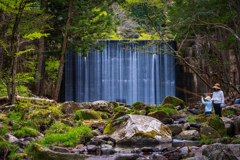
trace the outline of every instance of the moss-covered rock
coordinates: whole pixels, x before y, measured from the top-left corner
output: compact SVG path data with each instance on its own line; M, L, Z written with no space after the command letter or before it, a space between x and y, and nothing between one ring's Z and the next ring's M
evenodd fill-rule
M221 136L216 130L209 126L205 124L202 124L200 129L200 133L201 139L204 139L215 138L213 139L217 138L221 138Z
M175 109L173 105L169 103L165 103L167 104L162 105L162 107L167 108Z
M76 112L77 110L84 109L84 107L81 103L77 103L73 101L67 101L69 102L64 102L61 106L62 112L65 114L71 114Z
M226 136L227 134L227 133L224 123L220 117L218 115L214 114L204 115L205 114L201 114L194 117L194 119L199 123L203 123L208 125L217 131L218 131L218 133L222 136Z
M118 111L113 117L113 119L116 119L127 114L127 112L125 111Z
M91 156L81 154L69 153L62 153L53 151L43 146L36 143L33 146L33 160L84 160L88 158L89 157Z
M172 133L173 136L177 135L183 131L182 126L179 124L169 124L171 125L167 125L170 129Z
M186 106L185 105L184 101L176 97L172 96L169 96L165 97L165 98L162 103L161 106L164 106L166 104L172 104L174 107L180 105L182 109Z
M227 134L226 129L224 123L220 117L218 115L212 114L211 118L205 123L208 125L219 132L221 136L226 136Z
M101 117L96 111L89 109L82 109L77 111L76 110L76 114L75 119L80 120L84 120L97 119L101 119Z
M166 124L172 124L173 122L173 120L165 111L161 110L156 112L151 112L147 114L148 116L153 117L157 119L163 123Z
M157 119L148 116L136 115L130 115L128 114L126 115L114 120L106 126L104 130L104 134L108 133L109 134L115 139L117 143L121 143L128 144L130 143L137 144L149 143L170 142L172 141L171 132L171 130Z
M92 102L91 107L91 109L97 111L106 112L113 113L114 111L114 105L111 103L101 100L102 101L96 101Z

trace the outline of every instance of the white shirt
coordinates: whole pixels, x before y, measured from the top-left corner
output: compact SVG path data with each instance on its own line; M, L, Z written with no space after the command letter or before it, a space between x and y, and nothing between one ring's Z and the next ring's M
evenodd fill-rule
M212 99L213 103L218 104L224 104L224 95L222 91L223 90L218 90L220 91L214 91L213 94Z

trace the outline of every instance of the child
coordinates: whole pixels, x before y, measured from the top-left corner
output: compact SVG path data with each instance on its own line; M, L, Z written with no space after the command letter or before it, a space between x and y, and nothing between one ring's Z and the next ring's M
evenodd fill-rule
M212 97L208 96L204 99L208 101L205 102L202 95L201 98L202 102L205 106L205 115L210 114L212 114L211 110L212 112L212 103L211 98Z

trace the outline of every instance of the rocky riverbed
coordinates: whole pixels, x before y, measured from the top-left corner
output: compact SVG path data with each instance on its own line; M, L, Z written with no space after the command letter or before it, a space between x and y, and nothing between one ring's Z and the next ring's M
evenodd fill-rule
M101 101L78 103L74 102L66 102L62 104L56 104L51 101L34 101L27 99L18 99L16 105L9 107L2 105L0 116L0 159L32 159L43 160L86 159L133 160L154 159L152 160L178 159L187 159L196 160L219 159L227 160L240 159L240 105L229 105L222 109L223 118L214 114L208 115L204 115L204 106L197 104L191 107L186 107L183 101L175 97L167 96L160 106L148 105L140 102L136 102L132 105L116 102L111 102Z

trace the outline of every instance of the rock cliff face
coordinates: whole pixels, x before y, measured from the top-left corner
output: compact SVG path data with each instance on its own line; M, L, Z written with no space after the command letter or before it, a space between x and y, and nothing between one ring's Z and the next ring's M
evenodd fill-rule
M172 142L172 138L171 131L168 127L158 120L152 117L145 116L141 115L126 115L124 116L119 118L115 120L107 127L105 128L109 131L105 131L105 133L111 133L111 137L115 138L117 143L121 143L128 144L128 143L135 144L142 144L155 143L168 142Z

